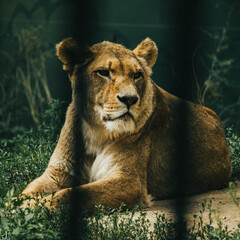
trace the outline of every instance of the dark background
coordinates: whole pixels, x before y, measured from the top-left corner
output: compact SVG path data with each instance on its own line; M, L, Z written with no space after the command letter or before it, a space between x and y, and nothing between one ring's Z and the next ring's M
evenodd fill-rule
M30 36L30 43L33 40L37 42L31 57L37 59L43 52L47 54L43 60L46 68L46 77L52 98L64 100L69 103L71 99L70 84L60 62L55 55L55 44L67 37L74 36L82 40L89 45L105 40L120 43L133 50L135 46L148 36L155 41L159 50L159 56L153 71L152 79L161 87L173 94L205 105L215 110L220 116L225 125L232 125L239 130L240 94L239 70L240 42L240 6L239 1L201 0L188 5L187 1L139 0L92 0L88 1L58 0L27 0L23 1L17 0L1 1L0 12L0 29L1 59L0 73L1 77L0 84L0 134L9 135L9 129L17 125L16 132L23 127L28 127L39 124L32 120L28 105L27 94L23 94L24 88L15 73L17 66L21 65L24 72L28 70L25 60L28 50L22 51L18 40ZM42 100L38 103L44 105L44 91L31 83L31 87L42 92ZM201 102L198 92L198 86L202 94L206 90L204 102ZM25 30L29 30L29 34L25 34L22 38L17 37ZM34 82L34 74L30 75L30 81ZM6 57L6 53L11 57L11 61ZM38 117L41 118L41 109ZM17 93L15 88L20 89ZM30 45L25 43L25 47ZM21 52L20 56L16 52ZM18 81L18 86L14 83Z

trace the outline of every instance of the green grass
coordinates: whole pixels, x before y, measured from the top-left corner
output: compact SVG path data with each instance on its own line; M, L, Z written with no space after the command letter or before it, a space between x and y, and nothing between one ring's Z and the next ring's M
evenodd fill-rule
M236 134L234 133L232 128L227 128L226 130L226 134L227 140L229 147L231 155L232 167L232 176L233 180L236 179L240 179L240 137Z
M56 100L53 100L49 105L48 109L45 112L42 124L38 130L31 129L17 136L10 140L2 140L0 143L0 189L9 189L13 187L17 192L21 192L24 187L32 180L41 174L45 169L52 153L56 145L58 137L64 118L64 114L62 108L63 104Z
M130 211L122 211L121 207L117 210L104 209L101 205L97 207L97 212L94 216L87 217L83 214L73 219L74 223L72 226L71 216L67 207L61 205L60 209L49 211L42 203L38 203L37 207L33 209L27 208L23 210L19 207L22 203L22 199L16 199L12 201L12 205L5 207L5 201L10 201L13 195L13 191L9 191L5 197L0 200L0 238L7 235L9 239L74 239L78 239L95 240L99 239L110 240L114 239L122 240L126 239L159 240L166 240L177 239L176 234L177 224L163 215L156 214L156 219L154 223L150 223L146 212L137 207ZM198 214L193 216L194 222L192 226L184 228L183 235L184 239L189 240L201 239L206 240L231 239L240 239L240 234L239 229L234 232L229 230L227 226L223 226L219 221L217 227L213 227L213 211L211 206L211 202L207 203L205 201L202 205L202 209ZM203 222L203 213L208 212L208 221Z
M24 209L20 208L23 200L19 198L14 199L10 205L6 207L5 203L10 201L13 197L18 195L28 183L41 174L45 169L48 163L50 157L56 145L58 136L63 122L65 111L62 104L57 101L53 101L45 112L44 119L39 130L29 130L11 140L3 140L0 144L0 239L71 239L71 233L78 239L163 239L176 239L176 234L177 224L166 216L157 214L156 219L154 223L150 223L147 217L146 212L138 208L128 211L123 211L122 209L112 210L98 206L98 211L94 216L88 217L84 214L73 218L70 211L65 205L61 205L59 210L55 210L49 211L42 203L38 203L38 207L32 209L28 208ZM184 233L184 239L240 239L239 229L234 232L228 230L227 226L223 226L220 221L217 227L213 226L212 208L210 203L202 203L202 209L198 215L193 216L194 225L185 229ZM228 142L232 156L233 170L233 179L240 179L240 138L229 128L226 132ZM207 222L203 222L202 214L207 211L209 218ZM233 188L232 191L232 198L238 205L238 200ZM71 229L72 225L76 228Z

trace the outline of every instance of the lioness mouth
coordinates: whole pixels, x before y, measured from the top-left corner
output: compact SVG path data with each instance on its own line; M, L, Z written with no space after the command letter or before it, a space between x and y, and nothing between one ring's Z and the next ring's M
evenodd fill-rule
M109 116L104 117L103 120L106 121L114 121L120 119L129 117L133 118L134 117L130 114L132 113L127 112L126 113L120 116L113 119Z

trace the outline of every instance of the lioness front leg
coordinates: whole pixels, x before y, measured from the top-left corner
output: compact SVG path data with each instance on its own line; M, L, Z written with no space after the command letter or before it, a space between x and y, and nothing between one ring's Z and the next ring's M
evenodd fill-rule
M36 196L37 192L39 194L45 193L43 194L51 194L57 192L63 188L63 180L65 183L65 187L67 186L67 182L70 182L70 175L63 171L64 170L57 169L51 166L49 166L42 175L31 182L25 189L22 193L23 195L30 196Z
M86 210L90 213L94 213L96 205L102 205L106 207L116 208L120 207L122 203L126 204L126 208L130 208L137 204L144 203L144 196L142 196L141 183L139 177L133 177L121 176L115 177L113 176L90 183L78 186L79 187L62 189L55 194L53 198L49 196L43 200L47 200L46 206L52 206L57 207L57 205L62 199L66 199L69 204L77 203L73 205L79 210Z
M73 181L73 177L70 172L75 170L73 170L72 162L75 162L74 155L75 149L75 145L73 139L75 128L69 126L74 126L77 124L73 121L77 121L75 117L68 117L68 115L74 114L75 109L73 105L74 104L70 104L67 115L65 123L61 131L60 137L57 145L52 155L48 166L44 173L38 178L31 182L22 193L26 195L36 195L36 193L45 193L50 194L58 191L64 188L72 186Z
M59 184L58 183L58 179L60 175L64 175L64 173L60 171L58 171L53 167L48 167L42 175L31 182L24 190L20 196L24 201L22 206L20 207L24 208L28 206L29 202L33 207L37 202L36 196L39 200L43 198L43 194L51 194L57 192L61 189ZM34 197L33 199L25 201L26 197ZM11 202L7 202L6 205L11 205ZM16 199L18 198L12 198L14 199L12 200Z

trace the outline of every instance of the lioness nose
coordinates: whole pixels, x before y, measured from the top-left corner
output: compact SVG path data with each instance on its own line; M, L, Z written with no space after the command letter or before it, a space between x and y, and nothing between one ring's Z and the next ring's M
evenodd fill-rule
M127 105L128 108L133 105L137 103L138 99L138 97L136 96L125 96L119 97L121 96L117 95L118 100L123 103Z

